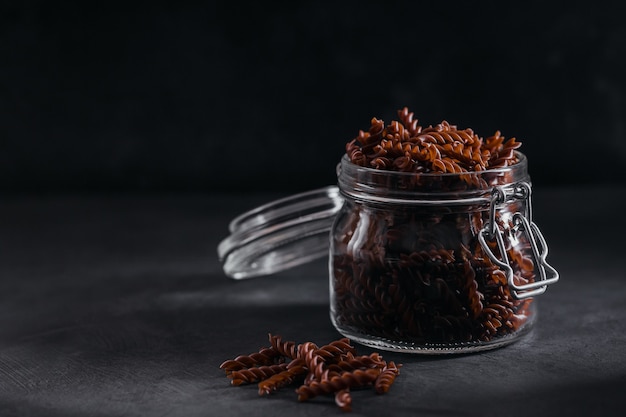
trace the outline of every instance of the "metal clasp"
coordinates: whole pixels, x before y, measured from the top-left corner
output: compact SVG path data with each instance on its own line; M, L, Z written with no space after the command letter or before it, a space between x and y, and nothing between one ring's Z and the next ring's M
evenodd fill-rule
M548 247L544 238L537 225L532 221L531 190L530 184L521 182L509 187L494 187L491 198L489 219L478 235L478 239L483 249L494 264L500 268L505 274L513 296L517 299L524 299L545 293L548 285L555 283L560 279L557 271L547 263L546 259L548 252ZM512 220L516 229L523 232L527 238L532 250L533 262L538 273L538 277L531 283L519 285L514 282L514 272L509 260L504 242L503 232L498 226L496 220L496 211L499 205L516 200L525 200L526 211L524 214L517 212L513 215ZM496 256L487 243L487 239L494 239L501 257Z

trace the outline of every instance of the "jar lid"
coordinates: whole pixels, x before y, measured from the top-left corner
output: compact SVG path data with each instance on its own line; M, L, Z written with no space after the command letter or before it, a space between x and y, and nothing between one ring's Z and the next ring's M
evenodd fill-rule
M274 201L241 214L231 221L229 225L230 235L218 244L218 255L226 275L235 279L242 279L271 274L303 264L327 255L329 246L329 234L335 217L344 202L337 186L330 186L298 194Z

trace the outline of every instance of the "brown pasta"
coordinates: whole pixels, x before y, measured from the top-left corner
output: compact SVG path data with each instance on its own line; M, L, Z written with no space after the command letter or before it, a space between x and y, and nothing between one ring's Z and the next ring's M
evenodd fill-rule
M314 343L310 342L305 342L299 346L299 355L304 361L307 367L310 371L309 372L310 379L319 379L324 371L324 359L317 353L318 347Z
M266 379L258 383L259 395L267 395L277 390L294 382L299 377L307 373L307 369L303 360L299 358L292 361L287 367L287 369L279 373L273 375Z
M274 336L270 334L269 337L272 348L276 351L281 355L285 356L291 359L294 359L298 357L298 346L295 342L291 341L283 341L280 336Z
M379 169L420 172L467 172L504 167L517 163L514 151L522 145L513 138L506 140L499 131L485 140L477 135L472 129L460 129L444 120L438 125L423 128L406 107L398 112L400 121L393 121L387 125L381 120L373 118L368 132L360 131L357 137L346 145L346 152L351 161L357 165L373 167Z
M369 355L354 356L353 354L346 354L340 361L331 364L327 366L328 372L334 372L339 373L347 371L352 371L356 369L381 368L385 367L386 363L378 353L375 352Z
M375 381L374 385L376 393L381 394L388 392L395 379L399 373L399 367L393 362L389 362L389 364L385 366L380 374Z
M375 352L368 355L357 355L356 350L346 337L319 347L314 342L306 342L299 344L289 341L284 341L279 335L269 335L272 352L278 352L277 356L266 355L277 363L270 365L244 367L245 363L256 364L250 357L261 359L255 354L238 356L239 360L225 361L220 367L226 370L232 385L241 385L258 381L258 395L269 395L278 390L289 385L300 384L296 391L298 401L306 401L321 395L333 395L336 404L342 411L352 411L352 401L350 389L373 385L376 393L387 392L399 372L400 365L383 360L381 355Z
M335 402L338 407L343 411L352 411L352 397L349 389L343 389L335 393Z
M228 374L234 371L257 366L268 365L274 364L275 359L279 356L280 352L273 348L269 347L270 348L263 348L258 352L253 353L249 355L241 355L232 360L228 360L221 364L220 368L224 370Z
M298 401L306 401L320 395L331 394L346 389L360 387L371 384L375 381L382 371L381 369L368 369L364 370L358 369L351 372L346 372L327 378L320 380L315 380L310 383L301 386L295 391L298 395Z
M239 385L256 382L270 377L271 376L287 370L287 363L267 366L252 367L232 372L229 376L232 385Z

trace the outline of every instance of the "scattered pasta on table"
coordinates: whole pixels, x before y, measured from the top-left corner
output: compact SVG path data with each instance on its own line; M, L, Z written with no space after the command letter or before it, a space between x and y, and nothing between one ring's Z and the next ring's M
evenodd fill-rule
M281 336L269 334L269 346L247 355L240 355L233 359L223 362L220 367L234 386L257 383L259 396L269 395L278 390L291 385L296 386L297 400L301 402L310 400L318 396L327 395L333 397L336 405L344 411L351 411L352 406L351 390L360 388L371 387L376 394L387 393L400 372L401 365L392 361L386 362L379 353L375 352L368 355L358 355L348 338L342 338L320 347L311 341L300 343L284 340Z

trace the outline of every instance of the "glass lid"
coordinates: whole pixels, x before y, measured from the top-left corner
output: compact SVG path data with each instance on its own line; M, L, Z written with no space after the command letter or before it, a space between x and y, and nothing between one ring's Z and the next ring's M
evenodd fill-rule
M297 194L274 201L244 213L232 220L229 225L230 235L218 244L218 255L226 275L235 279L242 279L271 274L312 261L328 254L329 242L329 235L335 216L343 204L343 200L336 185Z

